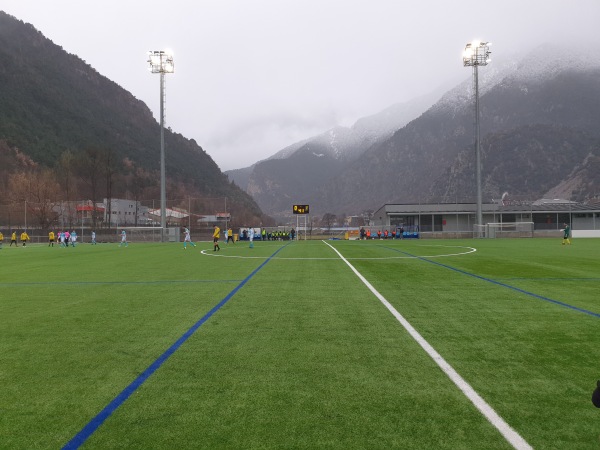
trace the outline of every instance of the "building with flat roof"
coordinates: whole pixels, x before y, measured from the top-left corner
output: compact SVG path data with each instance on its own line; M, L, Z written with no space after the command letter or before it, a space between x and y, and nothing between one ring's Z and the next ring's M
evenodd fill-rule
M542 236L544 232L555 232L564 228L564 223L570 224L572 230L600 230L600 204L582 204L565 200L553 199L543 199L535 202L525 203L505 204L501 202L482 205L483 219L484 224L495 223L533 222L533 231ZM473 203L441 203L439 204L386 204L373 213L370 226L390 229L402 227L406 230L417 231L421 233L448 233L452 234L465 233L473 233L476 223L477 204Z
M103 203L104 207L104 223L114 227L127 226L143 226L148 224L148 208L142 205L139 201L124 199L117 199L113 198L109 200L105 198Z

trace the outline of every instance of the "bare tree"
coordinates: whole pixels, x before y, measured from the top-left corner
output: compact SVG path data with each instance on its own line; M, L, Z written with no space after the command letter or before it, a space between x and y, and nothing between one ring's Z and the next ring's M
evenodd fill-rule
M139 226L138 219L138 206L147 187L153 186L156 182L151 173L147 172L143 168L137 167L133 161L126 157L123 161L123 167L129 172L124 177L128 192L129 192L135 201L135 226Z
M89 189L89 193L92 204L92 223L94 228L96 228L97 222L97 214L96 205L98 200L100 179L101 175L101 169L102 165L101 152L98 148L90 147L79 157L76 164L77 168L77 172L82 181Z
M57 180L60 182L60 187L63 193L62 197L67 201L73 200L73 196L75 189L73 177L73 172L75 168L76 160L75 155L69 149L60 154L56 171Z
M106 191L108 222L109 228L111 225L112 203L113 176L116 174L116 155L113 149L105 148L102 152L102 167L105 178L105 183Z
M60 214L64 219L65 215L71 228L73 215L71 201L74 200L75 191L76 191L74 176L73 174L76 169L77 160L74 154L69 149L60 154L56 170L56 176L63 194L61 198L66 201L66 211L65 211L63 202L60 203Z
M374 213L374 211L369 209L370 210L364 210L361 214L366 225L370 225L370 221Z
M11 198L18 202L24 202L26 208L36 219L39 225L43 229L48 229L52 223L56 220L56 213L54 210L60 189L60 186L56 179L54 172L49 169L43 169L27 172L21 172L10 175L9 180L9 189L11 193Z
M322 221L322 223L325 228L327 228L328 234L335 223L337 219L336 215L335 215L331 213L327 213L323 216Z

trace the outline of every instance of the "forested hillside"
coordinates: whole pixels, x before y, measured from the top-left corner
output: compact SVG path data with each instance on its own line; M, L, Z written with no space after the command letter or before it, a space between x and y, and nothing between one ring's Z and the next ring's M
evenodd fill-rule
M32 26L0 11L0 132L5 163L0 170L2 188L12 193L3 197L16 201L15 196L31 195L26 192L11 190L11 175L24 170L16 156L29 158L28 175L50 169L56 186L47 194L61 200L115 198L159 198L160 127L147 106L115 83L100 74L77 56L69 54L44 36ZM167 197L174 201L182 196L203 197L227 197L233 214L244 221L268 221L251 197L231 183L210 157L196 142L176 133L165 130L166 168L168 183Z

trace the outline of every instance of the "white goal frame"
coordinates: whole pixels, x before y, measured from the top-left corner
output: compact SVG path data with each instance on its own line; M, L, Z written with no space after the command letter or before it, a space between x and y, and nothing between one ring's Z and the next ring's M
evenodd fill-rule
M121 242L121 231L125 229L128 242L161 242L162 236L162 227L131 227L125 226L123 227L118 227L116 232L117 236L117 242Z
M532 238L534 235L534 222L503 222L501 223L489 223L482 225L477 224L473 226L473 238Z

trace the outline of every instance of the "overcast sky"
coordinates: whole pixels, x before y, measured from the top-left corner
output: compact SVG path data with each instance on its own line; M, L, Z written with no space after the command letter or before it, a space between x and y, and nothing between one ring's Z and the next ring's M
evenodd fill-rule
M49 39L80 58L146 103L159 119L159 76L147 72L147 50L173 50L176 73L167 76L166 122L173 130L197 141L223 170L246 167L299 140L324 132L335 125L351 125L359 118L469 77L471 72L462 66L461 54L466 43L476 38L492 41L492 61L522 53L544 42L567 41L584 45L590 41L599 44L600 0L417 0L183 0L106 0L95 2L76 0L0 0L0 9L36 27Z

